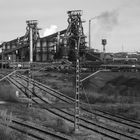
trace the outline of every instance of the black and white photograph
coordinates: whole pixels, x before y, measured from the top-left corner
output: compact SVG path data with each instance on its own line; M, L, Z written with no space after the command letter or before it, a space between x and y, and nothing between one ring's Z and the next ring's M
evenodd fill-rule
M0 0L0 140L140 140L140 0Z

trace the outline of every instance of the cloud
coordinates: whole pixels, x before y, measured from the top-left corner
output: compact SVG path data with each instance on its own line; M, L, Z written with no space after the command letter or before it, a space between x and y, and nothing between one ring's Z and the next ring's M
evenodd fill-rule
M47 36L52 34L56 32L57 32L57 26L55 25L50 25L50 27L45 29L44 30L43 36Z

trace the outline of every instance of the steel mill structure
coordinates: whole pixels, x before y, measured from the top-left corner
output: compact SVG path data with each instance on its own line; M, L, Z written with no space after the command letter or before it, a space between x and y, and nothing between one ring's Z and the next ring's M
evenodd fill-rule
M75 65L76 63L76 85L75 90L76 88L75 101L75 111L74 124L75 132L78 132L79 128L79 116L80 112L79 105L80 80L80 58L84 58L86 49L85 36L83 30L82 22L81 18L82 12L81 10L77 10L73 11L68 11L68 25L67 29L46 37L40 38L39 34L38 21L36 20L30 20L26 21L27 25L26 30L26 34L23 36L11 41L7 42L3 42L1 45L2 51L1 56L1 60L2 66L4 61L5 65L7 64L5 63L11 64L9 65L22 62L21 63L28 62L29 72L28 86L30 85L32 76L31 74L32 66L33 62L52 62L56 60L64 60L69 62L70 61L74 62ZM32 100L32 96L30 94L29 96L30 100ZM32 106L31 102L29 102L29 106Z
M67 28L61 31L55 33L48 36L42 37L40 37L39 32L40 28L38 26L38 21L36 20L30 20L26 21L27 24L26 31L25 35L22 36L10 41L4 42L0 45L0 50L1 48L2 52L0 52L0 67L12 67L12 68L17 66L24 67L30 67L30 63L34 63L39 64L49 63L52 64L52 62L64 62L68 64L71 64L68 62L72 62L75 66L76 63L77 51L76 47L79 45L79 56L81 67L93 71L99 70L101 68L106 68L112 70L121 70L130 71L128 70L139 71L140 69L140 65L133 65L137 63L137 58L121 58L125 60L126 61L120 61L112 56L112 54L108 54L105 50L105 46L107 42L107 40L102 38L103 52L95 52L91 47L91 46L87 46L82 24L81 15L82 10L75 10L73 11L69 11L67 12L68 16L67 20L68 24ZM79 36L80 36L80 40L79 41ZM89 44L90 45L90 41Z
M73 124L74 128L70 133L74 132L73 136L65 134L65 132L59 133L55 133L58 131L50 131L53 129L46 129L44 123L41 123L40 126L33 123L23 121L17 118L10 118L10 122L7 127L11 127L11 128L23 133L27 134L27 132L19 129L19 124L21 129L22 127L31 129L29 130L28 135L34 138L41 139L46 139L46 134L56 138L70 140L77 136L77 137L87 135L90 131L96 136L107 139L114 140L139 140L140 122L135 120L112 114L99 109L94 108L92 111L89 104L85 103L81 100L79 101L80 97L79 96L83 89L81 89L83 81L96 74L103 71L105 72L125 70L132 70L136 72L140 70L140 66L138 63L136 66L137 58L130 58L126 57L125 59L119 58L112 58L112 61L106 59L106 54L107 55L105 47L107 43L107 39L102 39L101 43L103 46L102 59L99 55L101 54L94 52L91 48L89 40L89 47L87 47L86 42L86 37L83 30L82 11L80 10L75 10L73 11L68 11L68 27L65 29L48 36L40 37L39 33L38 20L30 20L26 21L27 25L25 35L23 36L7 42L3 42L0 46L2 50L0 54L0 60L1 68L5 67L13 67L15 71L8 70L6 75L1 73L0 75L4 77L0 79L1 80L6 79L24 95L22 95L25 99L29 99L26 102L28 108L30 107L39 109L43 109L43 112L48 112L62 119L63 120ZM47 71L46 66L55 68L61 66L65 66L65 64L71 68L67 72L72 69L72 76L75 75L75 82L73 82L75 85L75 97L71 97L64 94L60 91L50 87L38 81L35 77L35 73L43 71L43 75ZM82 79L80 75L84 68L96 71ZM68 109L60 107L68 104ZM26 69L16 69L16 67L28 68ZM128 63L130 60L134 62L133 64ZM60 125L64 125L63 124L60 120ZM44 68L41 64L45 64ZM52 100L47 99L52 97ZM9 119L6 115L7 121ZM124 63L127 61L127 65ZM62 69L58 69L62 72ZM7 70L3 70L4 73ZM119 62L123 62L122 64ZM60 105L56 103L60 103ZM111 70L104 70L109 69Z
M80 45L80 54L82 54L82 50L86 48L85 44L85 40L83 30L81 18L81 15L79 14L80 10L76 10L78 11L68 11L68 25L67 29L60 31L48 36L42 37L39 36L38 20L30 20L25 22L27 23L26 32L24 36L22 36L10 41L4 42L0 45L0 49L1 47L2 51L0 54L1 62L2 60L5 65L5 63L22 62L51 62L56 60L65 59L72 61L75 61L76 55L75 51L75 47L77 39L77 37L81 36Z

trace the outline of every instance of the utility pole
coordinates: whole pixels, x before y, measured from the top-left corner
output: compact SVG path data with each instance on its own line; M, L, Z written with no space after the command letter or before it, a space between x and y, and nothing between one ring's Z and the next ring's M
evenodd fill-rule
M80 113L79 100L80 86L80 67L79 52L79 40L76 44L76 49L75 47L76 55L76 87L75 102L75 122L74 126L76 134L79 130L79 117ZM80 41L80 38L79 39Z
M28 70L29 74L28 72L29 75L29 79L27 85L27 86L29 89L31 85L30 85L32 77L32 67L33 69L32 64L34 60L33 59L34 54L33 56L34 52L33 54L34 50L34 48L38 38L39 38L39 34L38 30L41 30L36 26L38 25L38 21L36 20L28 20L27 22L26 20L27 26L27 30L29 42L29 47L30 51L29 55L30 53L29 60L29 72ZM32 105L32 93L29 93L29 102L28 106L31 107ZM34 84L31 86L33 86L32 89L34 93Z
M28 80L27 87L30 88L31 84L30 85L32 77L31 69L32 71L33 56L33 50L34 42L33 37L34 39L34 33L36 36L37 26L37 20L29 20L27 21L26 21L29 32L29 41L30 45L29 43L30 52L29 55L30 53L29 60L29 65L28 78L29 76ZM32 93L28 92L30 93L28 94L29 100L28 107L31 107L32 105Z
M80 106L79 102L80 88L80 54L82 55L85 48L85 36L83 31L83 27L82 25L83 21L81 20L82 10L72 10L67 12L68 16L68 20L67 20L69 25L68 26L66 33L64 37L63 44L64 42L64 51L63 58L64 58L68 57L68 53L69 54L73 56L69 59L72 59L75 63L75 76L76 74L75 79L76 84L75 87L75 101L74 112L75 110L74 117L74 131L75 133L79 133L79 124L80 118L79 120L80 114ZM73 53L73 54L71 53L72 51Z

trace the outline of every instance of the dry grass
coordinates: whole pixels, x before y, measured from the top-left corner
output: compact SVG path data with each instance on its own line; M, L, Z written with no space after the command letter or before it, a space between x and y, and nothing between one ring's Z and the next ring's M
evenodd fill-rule
M112 108L105 109L111 112L118 113L120 112L123 116L126 112L126 116L131 117L129 118L139 119L140 117L139 108L135 109L132 106L140 102L139 88L140 86L139 81L140 77L140 73L135 73L129 72L123 73L125 72L101 72L87 80L83 82L83 88L81 92L80 93L80 99L84 101L84 102L88 102L95 105L98 104L106 104L110 105L112 104L116 105L114 110L110 109ZM60 91L65 94L73 98L75 98L75 75L73 74L67 74L51 72L47 72L46 75L44 72L41 78L37 77L40 81L41 83L43 80L43 83L48 85L55 89ZM89 74L84 73L81 78L83 78ZM124 105L124 103L128 104L130 106L129 107ZM43 79L43 77L44 73L45 75Z
M102 105L105 107L101 107L103 106L101 105L97 107L96 108L109 112L112 114L116 115L120 115L133 120L139 120L140 122L140 107L139 105L131 104L133 105L125 103L120 103L122 104L106 104Z
M43 110L39 108L28 108L23 105L19 104L15 104L11 105L3 105L3 109L1 106L0 109L0 119L5 120L4 123L5 121L5 123L7 127L8 128L10 121L8 121L7 123L7 118L6 121L5 119L8 113L8 117L10 117L10 116L9 115L11 111L13 113L10 115L21 119L25 121L27 120L40 125L40 123L47 127L47 128L52 129L59 132L67 134L71 134L71 132L73 128L63 120L55 116L54 116L47 111L45 110ZM5 109L6 107L7 109L7 110ZM11 119L9 118L8 120L9 120ZM12 116L11 118L12 119Z
M140 86L139 82L140 77L140 73L133 73L129 72L127 73L120 72L122 73L114 72L101 72L87 80L83 82L83 88L81 91L80 95L80 99L91 104L115 104L116 106L115 105L116 110L114 111L110 108L106 109L115 113L116 113L120 112L123 116L125 114L131 118L135 119L139 119L140 117L139 108L135 109L132 106L140 102L139 88ZM62 74L56 73L55 75L51 75L51 73L49 73L49 77L45 77L50 79L51 78L53 82L51 84L51 79L49 85L67 95L73 98L75 98L75 89L74 87L75 83L74 74L73 76L68 74ZM129 105L125 107L124 103ZM83 77L87 76L86 73Z
M2 126L1 125L0 132L0 140L30 140L26 138L28 137L27 136L21 133L16 132L10 129L7 131L7 128L6 128Z
M12 120L12 113L8 114L8 111L6 110L1 110L0 113L0 121L1 121L3 125L1 125L0 130L0 140L19 140L20 137L20 140L27 140L26 134L25 136L24 134L13 131L10 127L10 124Z

